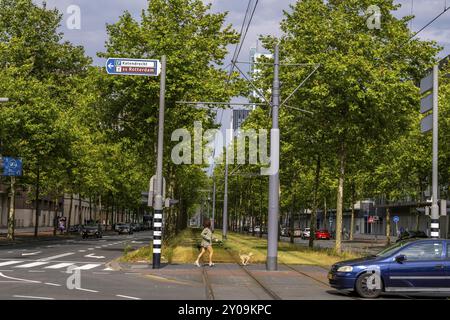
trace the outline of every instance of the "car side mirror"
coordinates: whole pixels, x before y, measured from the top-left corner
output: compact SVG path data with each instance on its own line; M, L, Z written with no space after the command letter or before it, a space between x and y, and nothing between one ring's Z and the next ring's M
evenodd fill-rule
M395 261L398 263L402 263L407 260L405 255L399 255L395 257Z

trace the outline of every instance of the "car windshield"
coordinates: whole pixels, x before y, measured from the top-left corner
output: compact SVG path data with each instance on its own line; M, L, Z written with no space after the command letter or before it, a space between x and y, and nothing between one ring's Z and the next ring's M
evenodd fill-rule
M405 241L401 241L387 248L376 254L377 257L386 257L390 255L399 249L407 243L409 242Z

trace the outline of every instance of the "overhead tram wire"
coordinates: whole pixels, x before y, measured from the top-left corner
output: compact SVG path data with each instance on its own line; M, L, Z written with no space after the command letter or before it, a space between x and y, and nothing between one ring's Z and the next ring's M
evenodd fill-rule
M433 23L450 9L450 5L449 7L446 6L442 12L435 17L425 25L419 30L411 36L408 40L409 41L415 37L421 32Z

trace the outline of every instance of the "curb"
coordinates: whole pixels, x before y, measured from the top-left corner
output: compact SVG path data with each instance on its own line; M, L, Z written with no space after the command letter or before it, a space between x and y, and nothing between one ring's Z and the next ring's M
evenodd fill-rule
M66 240L70 240L76 238L74 237L67 237L63 238L57 237L54 237L50 238L40 238L36 239L34 238L19 240L17 240L17 238L11 242L7 241L9 240L1 241L0 242L0 247L5 246L9 246L25 244L32 243L43 242L47 241Z
M120 264L117 260L118 259L115 259L105 264L106 267L109 268L113 269L115 271L126 271Z

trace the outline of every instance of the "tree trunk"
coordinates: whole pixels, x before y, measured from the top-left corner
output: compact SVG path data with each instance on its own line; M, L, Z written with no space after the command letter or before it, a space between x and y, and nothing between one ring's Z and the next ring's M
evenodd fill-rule
M71 225L72 210L73 202L73 193L71 193L70 201L69 214L68 219L67 232L68 232Z
M39 218L40 214L40 202L39 197L40 197L39 193L40 183L40 168L38 164L37 169L36 187L35 202L36 200L35 208L36 212L35 213L35 224L34 237L38 237Z
M262 186L262 176L260 179L260 204L259 208L260 212L259 213L260 217L260 221L259 222L260 228L259 237L262 238L263 230L263 224L264 226L263 219L264 219L263 214L262 206L263 201L262 192L263 191Z
M327 208L326 197L324 200L324 229L327 229Z
M56 196L55 200L54 215L53 219L54 227L53 232L53 236L56 236L56 234L58 226L58 199Z
M81 192L79 192L78 197L79 198L78 201L79 205L78 206L78 220L80 221L78 221L80 225L83 225L84 223L82 220L82 205Z
M339 254L341 253L342 228L343 212L343 205L344 187L345 175L346 153L345 146L343 142L341 143L340 162L339 176L338 185L337 199L336 214L336 229L335 233L336 233L335 251Z
M353 240L354 230L354 215L355 211L354 207L355 199L355 187L353 183L352 185L352 193L351 202L352 200L351 209L351 220L350 231L349 240Z
M295 217L294 213L295 209L295 203L296 199L295 196L295 192L294 192L291 206L290 219L290 243L294 244L294 237L295 221L294 217Z
M390 245L391 241L390 235L391 233L391 223L390 214L390 210L391 209L387 208L386 213L386 231L387 241L387 245Z
M10 201L9 209L8 224L8 230L7 239L10 240L14 240L15 238L15 177L11 175L11 180Z
M317 155L316 165L315 180L314 184L313 201L313 206L311 214L310 223L310 228L309 247L312 248L314 247L315 234L317 221L318 196L318 192L320 180L321 160L321 156Z

